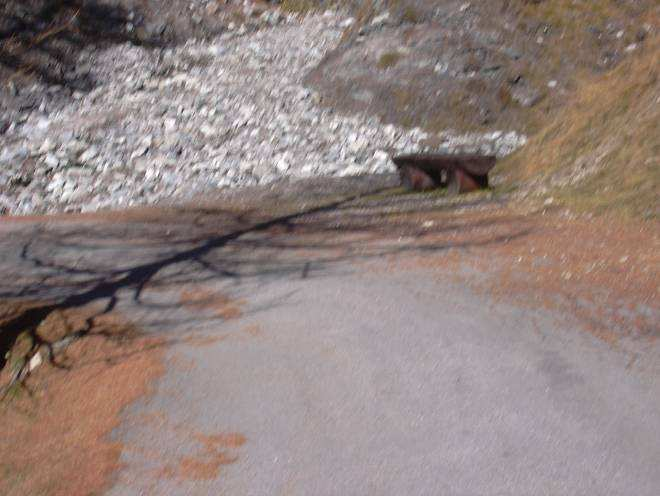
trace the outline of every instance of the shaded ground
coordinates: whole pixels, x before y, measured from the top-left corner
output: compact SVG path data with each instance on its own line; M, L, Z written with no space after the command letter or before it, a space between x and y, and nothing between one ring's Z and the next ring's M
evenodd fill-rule
M608 492L634 482L638 494L653 494L657 446L647 443L657 431L658 314L658 224L632 225L568 217L561 212L516 210L488 192L452 200L440 194L409 195L395 189L392 177L313 180L231 192L221 199L168 209L142 209L113 214L2 219L0 241L2 280L0 297L9 302L48 301L48 305L4 321L3 338L6 347L20 318L22 332L36 332L59 314L91 312L68 329L90 353L113 353L112 340L99 347L95 331L105 319L120 319L168 346L168 371L153 397L124 412L124 422L109 439L121 443L122 470L115 474L113 494L133 494L145 489L168 495L197 491L329 493L402 487L445 487L448 493L475 492L488 480L508 494L527 494L539 487L562 489L542 482L543 465L572 492ZM116 423L116 408L89 438L102 441ZM75 373L80 358L69 371L38 369L51 382ZM441 475L453 466L471 486ZM132 382L136 397L151 374ZM470 464L450 457L463 447ZM119 360L115 366L129 369L136 363ZM100 394L110 393L109 385L93 389ZM10 410L11 423L23 421ZM10 467L25 466L20 456ZM368 457L381 462L361 465ZM29 478L47 481L48 474Z
M0 105L4 109L0 119L0 136L15 117L15 112L39 108L41 104L48 107L64 105L73 92L86 92L105 82L95 80L91 70L95 52L109 45L126 43L156 47L182 42L191 38L209 38L224 32L229 23L254 23L256 19L247 19L240 5L223 3L174 0L7 0L0 5ZM44 83L44 87L32 87Z
M91 1L75 0L29 0L23 1L7 0L0 8L0 74L17 78L17 85L26 80L20 76L36 75L51 84L71 86L75 89L85 89L90 82L85 80L85 74L74 67L77 55L87 47L98 48L110 43L131 43L153 45L184 41L190 37L205 38L224 31L227 20L226 16L236 8L218 4L217 8L207 8L200 2L186 2L179 0L95 0Z
M100 82L93 79L88 63L80 63L79 56L112 43L137 43L158 44L161 40L158 32L151 36L144 30L127 30L127 24L144 19L139 6L133 5L137 10L131 9L127 2L88 2L77 0L43 0L13 1L3 2L0 9L0 102L3 108L2 125L5 129L15 117L14 113L22 110L39 108L40 105L58 105L75 91L90 91ZM31 88L34 83L44 83L47 88Z

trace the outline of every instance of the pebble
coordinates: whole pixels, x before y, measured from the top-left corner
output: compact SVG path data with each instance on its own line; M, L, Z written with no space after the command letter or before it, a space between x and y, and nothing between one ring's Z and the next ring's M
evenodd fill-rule
M95 146L91 146L85 151L81 154L79 158L80 162L85 163L89 162L90 161L98 156L99 152L98 148Z

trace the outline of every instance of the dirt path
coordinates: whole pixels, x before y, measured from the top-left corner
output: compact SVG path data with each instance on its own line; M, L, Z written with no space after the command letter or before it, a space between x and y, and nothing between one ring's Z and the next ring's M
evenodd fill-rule
M612 222L571 219L558 213L523 213L481 194L456 202L437 195L404 195L387 189L392 183L386 178L317 180L280 187L230 193L226 198L168 210L137 210L121 214L4 220L0 226L0 296L7 301L46 300L74 309L92 304L101 319L120 315L147 338L166 344L166 370L151 394L123 411L118 428L110 421L96 440L119 446L120 469L107 479L110 494L426 494L440 491L445 494L654 494L660 483L657 473L660 400L657 286L657 225L625 226ZM96 394L112 394L112 389L100 380ZM61 475L66 483L75 484L70 473Z

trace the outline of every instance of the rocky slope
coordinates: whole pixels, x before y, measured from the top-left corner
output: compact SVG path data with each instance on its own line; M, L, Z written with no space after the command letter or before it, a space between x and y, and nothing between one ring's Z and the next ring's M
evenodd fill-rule
M367 116L341 116L319 104L319 96L302 85L306 74L339 42L344 20L330 12L301 19L269 16L262 30L252 32L244 28L204 41L191 41L170 48L151 48L127 42L80 51L76 66L98 83L91 92L75 91L66 105L50 107L47 100L17 113L3 132L0 153L0 207L5 213L22 214L41 212L93 210L162 201L166 199L189 199L200 192L231 186L268 183L280 177L300 177L318 175L350 175L393 171L387 152L420 148L427 134L416 128L405 130ZM508 154L525 141L519 134L501 131L475 135L444 134L443 148ZM48 94L49 87L42 82L29 89L36 98Z
M437 130L509 128L534 136L530 144L493 171L510 189L518 187L520 196L541 195L549 203L558 201L572 207L629 214L646 218L658 217L657 199L660 194L658 170L658 64L660 21L660 4L648 0L593 1L497 0L485 2L404 0L375 0L367 2L349 2L354 16L337 50L332 50L308 80L325 98L326 104L350 113L357 111L378 115L385 121L421 127L430 132L428 142L433 146Z
M351 2L353 17L339 46L329 54L308 79L325 96L328 104L349 112L364 111L390 122L437 131L448 129L469 130L509 128L528 133L541 129L549 115L553 115L564 106L585 74L601 74L610 70L629 55L639 51L657 30L657 2L645 0L625 0L618 2L595 0L589 2L505 0L480 1L446 0L440 2L424 0L372 0L365 2Z
M486 2L395 0L334 2L343 10L323 12L327 1L262 2L201 0L149 1L120 0L89 2L56 0L52 13L36 9L10 23L19 2L6 2L0 38L0 213L79 211L189 198L200 192L223 187L270 183L278 178L392 172L387 153L398 150L481 151L506 156L552 122L575 118L570 112L584 80L598 80L622 63L652 51L658 34L658 6L652 1L589 2L505 0ZM587 176L572 172L570 160L548 163L552 150L535 147L533 156L523 154L502 169L510 180L530 180L543 192L547 190L543 173L535 179L520 172L542 162L547 170L570 166L556 175L563 184ZM626 125L634 129L638 124L631 113ZM46 4L45 0L29 0L28 6Z

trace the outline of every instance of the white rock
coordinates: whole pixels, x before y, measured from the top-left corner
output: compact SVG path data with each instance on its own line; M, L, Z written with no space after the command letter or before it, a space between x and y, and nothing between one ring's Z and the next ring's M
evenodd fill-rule
M276 161L275 166L278 171L282 174L286 173L290 168L291 167L286 157L281 157Z
M207 124L205 124L200 127L200 131L206 138L217 135L217 130L213 127Z
M60 159L55 155L51 153L48 153L44 158L44 163L49 167L53 168L57 168L60 164Z
M166 131L172 131L176 128L177 124L177 120L173 118L167 118L163 120L163 126ZM124 137L124 141L125 143L125 139Z
M40 147L38 151L42 154L52 152L57 149L57 144L50 138L46 138Z
M387 11L383 13L373 18L374 19L370 22L372 26L377 27L382 26L388 23L390 19L390 13Z
M85 163L89 162L94 159L98 156L99 152L98 148L95 146L91 146L81 154L78 158L80 162Z
M343 29L345 29L349 28L355 24L355 19L351 17L349 18L348 18L339 23L339 27Z
M223 55L227 52L227 50L225 46L218 44L214 44L216 45L211 45L208 50L208 51L211 55L215 57L219 57Z
M63 109L50 113L40 126L35 117L18 124L11 147L0 145L0 197L9 199L11 211L29 213L35 209L54 211L118 207L163 199L192 198L202 188L231 187L270 182L281 176L300 177L319 174L346 175L395 171L385 149L418 151L426 134L421 130L405 130L362 115L341 116L320 105L318 95L302 86L309 69L317 65L342 34L336 17L309 16L284 29L266 29L251 31L249 36L225 35L210 41L190 41L157 53L143 47L120 43L94 53L94 74L104 83ZM501 156L524 144L525 138L515 133L502 132L501 136L476 134L464 135L445 133L440 150L451 152L463 149L495 150ZM36 163L35 180L29 188L8 189L4 186L37 147L44 149ZM83 170L63 173L62 165L88 159ZM387 23L389 15L376 21Z
M28 371L32 371L39 367L43 362L43 360L42 356L40 352L38 352L33 355L29 361L28 366Z
M362 175L366 173L364 167L362 167L356 164L350 164L349 166L342 170L339 174L341 177L350 176Z
M390 160L389 154L386 152L381 150L377 150L374 154L374 159L379 162L389 162Z

